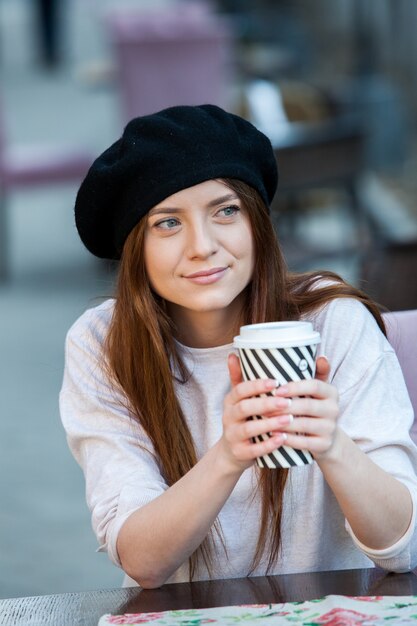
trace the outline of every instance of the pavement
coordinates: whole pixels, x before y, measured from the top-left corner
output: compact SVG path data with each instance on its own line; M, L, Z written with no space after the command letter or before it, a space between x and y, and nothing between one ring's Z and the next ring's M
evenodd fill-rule
M100 298L111 294L114 278L110 267L91 258L79 242L73 219L73 207L77 184L15 192L7 198L9 223L10 279L0 287L0 598L68 592L121 586L122 572L112 565L105 554L98 553L85 501L83 476L68 450L58 411L58 395L62 380L65 334L77 317ZM4 0L0 5L0 58L1 98L9 143L49 141L85 145L95 156L121 133L121 115L116 85L105 77L110 55L101 27L99 1L73 0L65 4L65 61L56 71L46 71L40 67L35 53L31 4L28 0ZM328 238L345 240L347 217L328 209L312 224L311 233L318 241L325 229ZM350 279L355 279L355 257L326 265Z

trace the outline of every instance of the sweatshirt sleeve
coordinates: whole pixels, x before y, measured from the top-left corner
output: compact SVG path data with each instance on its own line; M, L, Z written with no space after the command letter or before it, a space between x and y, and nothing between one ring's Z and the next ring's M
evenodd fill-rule
M392 546L384 550L372 550L363 545L355 536L347 521L345 526L355 545L380 567L393 571L406 571L417 566L417 543L416 520L417 490L417 448L408 434L415 418L399 363L394 351L377 326L376 322L363 305L356 301L340 299L329 305L322 331L324 339L320 351L331 359L331 380L339 390L340 408L339 425L374 462L400 481L408 488L413 502L413 513L410 525L404 536Z
M133 511L146 504L166 490L167 485L162 476L151 441L127 410L125 400L115 391L103 372L102 342L107 330L110 312L109 307L101 306L86 312L69 331L66 340L64 377L60 397L61 419L65 429L69 446L85 475L87 503L92 515L92 525L98 541L100 551L107 551L111 560L120 567L116 546L117 536L122 525Z

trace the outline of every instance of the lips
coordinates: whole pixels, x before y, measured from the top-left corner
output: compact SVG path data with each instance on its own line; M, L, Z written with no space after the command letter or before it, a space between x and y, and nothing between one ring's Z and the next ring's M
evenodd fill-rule
M226 267L216 267L218 268L214 268L207 270L205 270L188 275L185 276L185 278L196 278L205 276L209 276L213 274L216 274L220 272L224 271L228 268Z
M198 272L189 275L183 276L188 280L196 284L204 285L211 284L220 280L224 276L228 269L227 265L226 267L211 268L211 269Z

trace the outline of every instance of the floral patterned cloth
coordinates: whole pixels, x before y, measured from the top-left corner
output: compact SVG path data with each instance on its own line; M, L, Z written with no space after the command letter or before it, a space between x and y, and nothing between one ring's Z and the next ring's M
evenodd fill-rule
M317 625L324 626L378 626L383 624L387 626L391 623L417 626L417 596L374 596L352 597L336 595L330 595L324 598L310 601L275 604L265 604L233 606L204 609L174 610L156 613L144 613L117 615L103 615L97 626L147 624L154 626L202 626L209 623L215 626L309 626Z

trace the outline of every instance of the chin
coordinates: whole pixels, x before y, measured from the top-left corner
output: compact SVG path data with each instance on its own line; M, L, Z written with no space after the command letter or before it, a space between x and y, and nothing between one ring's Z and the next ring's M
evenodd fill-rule
M218 312L223 310L228 307L221 305L216 305L212 303L205 305L203 304L199 306L199 305L194 303L194 305L186 308L190 311L197 313L213 313Z
M225 308L230 304L231 300L228 296L227 298L218 297L208 294L200 294L198 295L193 295L186 298L177 298L176 300L172 299L171 302L182 308L194 311L207 311Z

